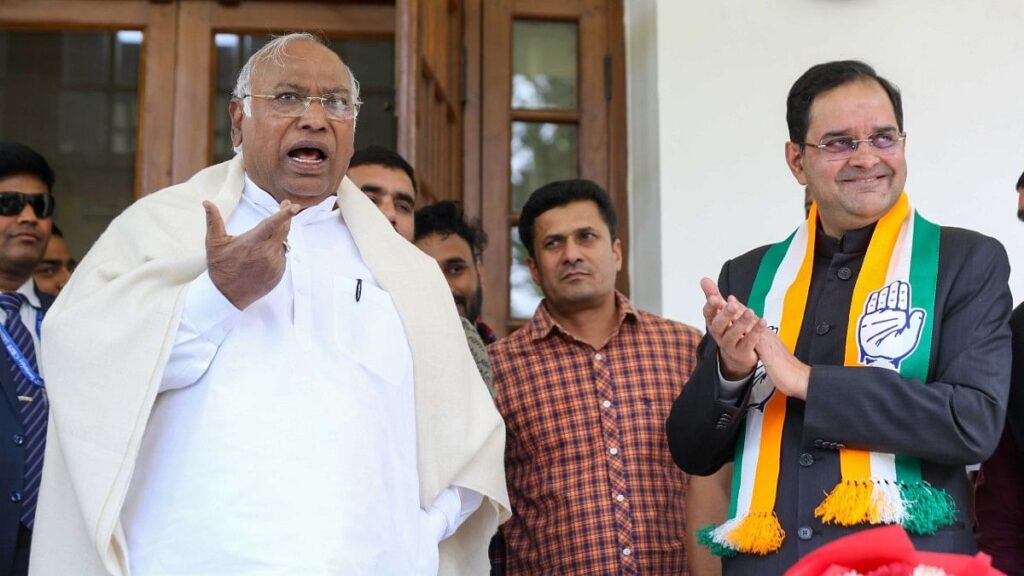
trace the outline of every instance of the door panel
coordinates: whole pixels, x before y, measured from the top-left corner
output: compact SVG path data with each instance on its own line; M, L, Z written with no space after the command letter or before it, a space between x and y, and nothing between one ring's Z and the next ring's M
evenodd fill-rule
M61 227L74 257L80 258L109 222L139 195L170 184L171 152L167 145L172 135L172 82L175 6L145 2L61 0L5 1L0 10L0 137L24 142L45 156L56 172L57 222Z
M589 178L608 190L615 201L620 223L619 238L626 238L626 190L622 184L625 170L624 148L612 139L621 138L625 129L611 124L624 121L624 92L608 89L624 80L613 75L623 50L621 36L612 36L609 31L622 26L620 0L497 0L482 2L480 135L481 173L480 188L481 212L490 243L485 255L486 279L485 317L499 330L513 329L530 318L542 295L531 279L526 262L527 252L515 233L520 209L534 189L551 181L572 178ZM625 265L619 275L618 288L628 294L628 279Z

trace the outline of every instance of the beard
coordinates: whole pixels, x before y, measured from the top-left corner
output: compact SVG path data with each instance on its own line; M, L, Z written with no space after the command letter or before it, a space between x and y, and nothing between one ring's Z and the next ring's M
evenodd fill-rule
M454 296L455 303L460 309L464 311L464 317L475 325L479 319L482 311L482 287L478 285L477 290L468 298L461 295Z

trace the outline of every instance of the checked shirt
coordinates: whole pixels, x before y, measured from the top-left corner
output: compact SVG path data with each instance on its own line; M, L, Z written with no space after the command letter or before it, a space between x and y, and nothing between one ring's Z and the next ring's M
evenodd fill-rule
M700 333L694 328L635 309L623 295L617 294L618 328L598 350L562 330L541 303L530 323L487 349L495 376L498 407L507 425L506 476L514 516L501 528L507 543L507 575L548 574L674 574L685 574L684 529L685 475L673 464L666 441L665 422L673 403L694 368Z

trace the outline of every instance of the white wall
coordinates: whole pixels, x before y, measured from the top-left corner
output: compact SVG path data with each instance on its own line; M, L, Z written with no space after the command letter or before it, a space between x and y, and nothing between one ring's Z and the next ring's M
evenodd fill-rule
M627 62L629 67L633 290L639 306L702 327L700 276L716 277L724 261L759 245L780 240L797 225L802 213L802 190L784 165L783 146L786 139L785 98L791 84L811 65L828 60L855 58L864 60L902 89L907 133L908 191L912 203L934 222L974 229L1002 240L1012 264L1024 261L1024 224L1016 220L1015 182L1024 169L1024 0L773 0L765 2L653 0L626 0ZM1024 270L1014 270L1010 279L1016 302L1024 298ZM652 258L638 252L652 243L660 247L658 273L649 273ZM637 154L657 154L656 161L639 159ZM645 287L646 282L659 283L660 289ZM642 99L656 97L656 106Z

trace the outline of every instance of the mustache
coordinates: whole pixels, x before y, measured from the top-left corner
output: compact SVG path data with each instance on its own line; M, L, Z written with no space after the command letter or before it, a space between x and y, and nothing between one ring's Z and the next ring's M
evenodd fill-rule
M893 172L891 169L881 164L869 169L862 169L854 167L849 167L845 168L838 173L837 179L842 180L850 180L892 176Z
M39 232L35 223L25 222L23 223L18 223L7 231L7 236L13 236L25 233L30 234L38 238L39 236Z
M563 278L570 274L575 273L592 274L592 271L586 266L578 262L573 263L564 266L561 271L560 278Z

